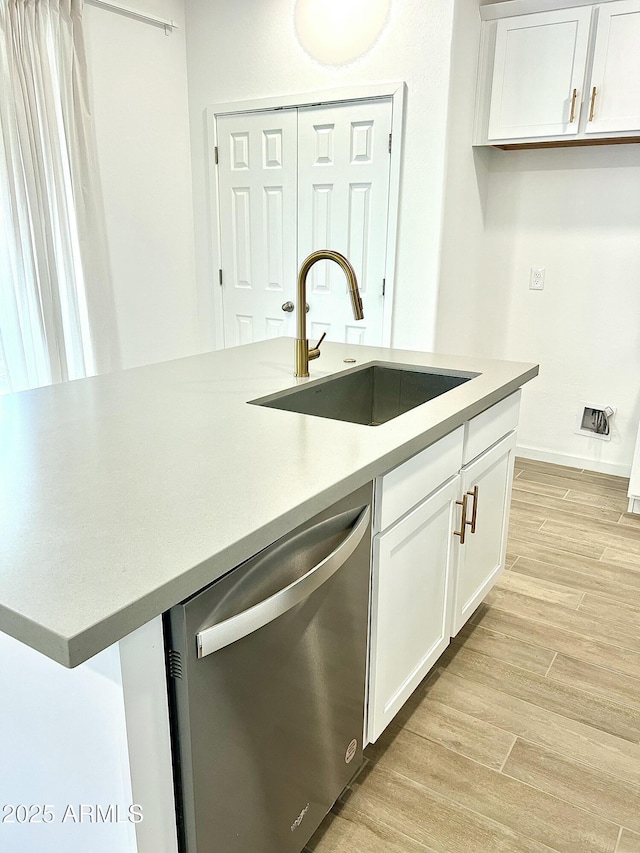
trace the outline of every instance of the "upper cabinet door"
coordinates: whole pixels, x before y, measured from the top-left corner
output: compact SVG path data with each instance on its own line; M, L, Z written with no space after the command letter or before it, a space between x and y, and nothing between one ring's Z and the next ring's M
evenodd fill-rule
M582 100L592 7L580 8L538 13L502 19L497 23L495 52L488 134L488 140L515 139L545 136L572 136L578 133L580 106Z
M587 94L589 115L585 129L586 133L609 133L640 130L640 0L620 0L599 6L593 65L590 90Z

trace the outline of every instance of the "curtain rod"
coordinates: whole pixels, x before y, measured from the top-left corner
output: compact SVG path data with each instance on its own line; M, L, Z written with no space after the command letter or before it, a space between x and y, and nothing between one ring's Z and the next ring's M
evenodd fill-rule
M141 21L155 25L164 27L166 34L169 35L173 29L177 29L178 25L175 21L165 19L136 10L130 7L110 2L107 0L85 0L93 5L114 11Z

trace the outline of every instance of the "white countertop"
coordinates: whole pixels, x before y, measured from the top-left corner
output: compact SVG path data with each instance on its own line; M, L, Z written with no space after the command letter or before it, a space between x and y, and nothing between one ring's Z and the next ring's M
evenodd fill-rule
M321 358L310 364L311 379L293 378L293 340L283 338L0 397L0 629L66 666L76 666L204 586L336 500L409 457L536 376L536 365L326 343ZM345 357L355 357L359 365L375 360L481 373L478 377L383 425L371 427L249 405L247 401L346 369Z

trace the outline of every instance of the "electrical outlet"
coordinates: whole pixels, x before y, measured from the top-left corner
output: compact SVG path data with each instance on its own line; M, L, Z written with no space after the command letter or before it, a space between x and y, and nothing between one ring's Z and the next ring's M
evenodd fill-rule
M530 273L529 289L534 290L544 290L545 268L531 268Z

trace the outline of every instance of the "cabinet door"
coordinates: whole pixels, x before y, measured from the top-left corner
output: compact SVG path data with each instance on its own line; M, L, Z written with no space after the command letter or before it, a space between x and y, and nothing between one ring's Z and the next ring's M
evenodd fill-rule
M512 432L462 470L461 492L467 494L467 523L464 543L457 546L454 610L452 622L454 635L460 630L502 572L505 558L509 508L513 475L513 462L516 439L516 433Z
M386 532L375 537L373 543L372 619L371 634L370 685L368 712L368 736L370 741L375 741L449 643L450 635L448 596L451 557L454 538L452 534L452 507L460 489L460 477L456 476Z
M587 93L589 100L589 116L585 129L585 133L640 131L640 0L621 0L599 6L591 83L591 87Z
M488 140L551 136L571 136L577 134L591 18L591 7L538 13L502 19L497 24L495 53L488 132Z

